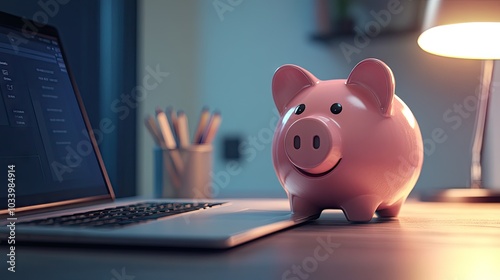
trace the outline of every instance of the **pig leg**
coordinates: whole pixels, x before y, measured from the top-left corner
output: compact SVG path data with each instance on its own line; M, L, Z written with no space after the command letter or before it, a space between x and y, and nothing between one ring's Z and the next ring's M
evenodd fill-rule
M403 204L405 200L406 199L401 199L392 205L386 208L379 210L376 211L378 217L385 218L397 217Z
M313 219L317 219L320 215L322 211L323 210L319 208L313 204L312 204L308 201L300 197L292 195L290 195L290 206L294 217L298 217L301 218L306 217L310 217Z
M346 217L349 221L356 222L369 222L372 218L376 210L382 201L379 197L370 195L364 195L355 198L341 205L340 207L343 211Z

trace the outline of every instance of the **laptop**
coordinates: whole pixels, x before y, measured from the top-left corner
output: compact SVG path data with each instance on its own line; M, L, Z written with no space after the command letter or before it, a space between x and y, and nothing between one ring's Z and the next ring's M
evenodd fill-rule
M16 243L33 242L150 246L216 248L229 248L307 221L308 217L291 216L289 205L286 199L270 200L217 200L141 199L136 198L116 199L94 137L78 90L65 56L57 30L53 27L34 22L12 15L0 12L0 175L1 179L0 208L0 242L10 244L13 235Z

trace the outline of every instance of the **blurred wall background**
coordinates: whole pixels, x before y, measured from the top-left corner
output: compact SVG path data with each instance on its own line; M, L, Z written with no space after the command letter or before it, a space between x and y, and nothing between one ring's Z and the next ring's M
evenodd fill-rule
M116 132L102 136L101 150L118 196L127 196L137 194L151 195L154 183L153 142L143 126L144 116L154 113L155 107L171 106L186 111L193 131L201 108L205 106L222 111L223 120L215 145L213 178L215 197L284 197L285 193L276 179L271 160L271 138L277 118L271 94L271 79L276 68L283 64L292 63L302 66L321 79L344 79L357 62L370 56L384 60L393 70L396 80L396 92L411 108L420 124L425 146L424 166L414 193L434 188L465 187L469 182L470 151L475 111L471 110L477 98L481 65L480 61L469 61L435 56L424 52L415 43L420 32L385 32L416 17L416 6L425 4L425 0L337 0L329 2L361 8L351 12L364 21L348 26L347 30L366 30L370 22L377 22L380 26L364 37L340 36L326 42L319 42L310 38L321 29L321 10L316 5L327 0L308 1L288 0L187 0L69 0L61 1L56 13L53 6L58 0L21 0L0 2L0 10L31 18L49 7L50 16L48 23L58 27L72 68L94 128L105 118L111 118L117 126ZM485 184L491 187L500 187L500 148L496 144L500 136L499 113L495 110L489 110L493 120L488 122L484 162ZM112 110L116 101L123 106L124 96L139 97L129 106L128 115L118 114ZM499 106L500 71L495 71L491 109ZM153 77L152 86L141 92L146 77ZM235 152L241 156L234 162ZM388 11L390 18L382 18ZM334 8L327 13L336 14ZM227 159L228 154L233 157L232 161Z
M253 0L176 1L140 0L138 4L139 10L139 78L146 74L145 67L157 65L169 74L168 78L149 94L147 99L140 104L138 114L138 167L140 194L150 194L153 183L153 142L142 125L142 121L146 114L152 114L156 105L171 105L188 112L192 130L203 105L222 111L223 121L215 142L214 167L214 195L218 197L284 197L285 193L276 178L271 159L271 139L277 117L271 94L271 79L276 68L283 64L292 63L302 66L321 79L344 79L357 62L370 56L384 60L394 72L396 80L396 92L411 108L420 124L425 146L424 166L414 193L431 188L464 187L469 183L470 151L474 119L474 112L466 110L474 102L478 87L481 67L480 62L439 57L426 53L419 48L416 42L419 32L414 32L369 36L368 42L349 55L339 46L343 43L356 46L351 36L324 44L312 41L311 36L317 29L317 13L314 1L275 1ZM240 156L236 171L229 175L228 162L223 155L226 141L239 143ZM397 21L411 13L410 0L396 1L401 12L391 14L391 21ZM392 4L394 0L383 0L372 11L376 13ZM373 13L366 13L365 18L373 21Z

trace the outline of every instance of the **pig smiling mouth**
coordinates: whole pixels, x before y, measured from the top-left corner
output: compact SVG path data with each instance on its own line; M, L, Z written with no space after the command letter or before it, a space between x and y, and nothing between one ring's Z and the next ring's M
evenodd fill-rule
M318 174L310 173L294 165L293 166L301 173L307 176L312 177L321 177L325 175L326 175L332 171L338 166L342 159L341 157L336 164L333 167L326 171Z

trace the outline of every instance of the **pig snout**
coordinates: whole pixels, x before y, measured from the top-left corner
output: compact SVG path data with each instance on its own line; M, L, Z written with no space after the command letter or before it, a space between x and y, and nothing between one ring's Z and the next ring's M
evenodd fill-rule
M323 175L333 170L340 161L342 156L341 151L341 140L339 128L331 119L319 116L312 116L295 121L289 128L285 137L285 149L288 158L295 167L304 174L314 176Z

